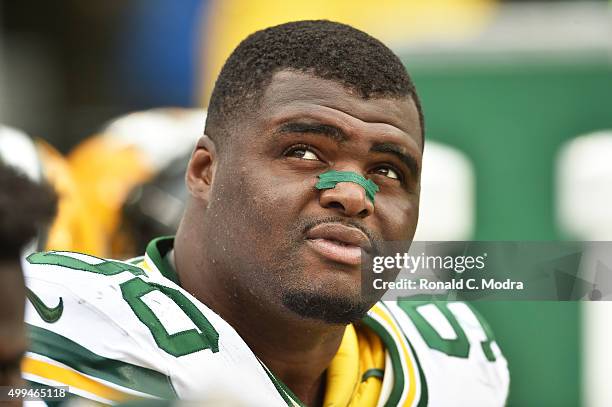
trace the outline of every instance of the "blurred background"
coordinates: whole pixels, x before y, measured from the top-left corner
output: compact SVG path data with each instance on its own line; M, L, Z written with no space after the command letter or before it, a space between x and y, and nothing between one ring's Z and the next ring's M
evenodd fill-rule
M612 240L612 3L605 1L388 0L375 3L367 0L251 1L229 0L107 0L103 2L0 0L0 125L0 154L52 182L61 195L59 215L50 232L46 247L82 251L102 256L137 256L150 236L173 233L182 210L184 165L194 143L203 130L206 104L216 76L229 52L247 35L260 28L296 19L325 18L354 25L387 43L405 62L422 98L427 124L422 213L417 237L423 240ZM475 304L488 319L509 362L511 374L510 406L611 406L612 392L607 385L612 363L609 320L612 310L607 304L490 302Z

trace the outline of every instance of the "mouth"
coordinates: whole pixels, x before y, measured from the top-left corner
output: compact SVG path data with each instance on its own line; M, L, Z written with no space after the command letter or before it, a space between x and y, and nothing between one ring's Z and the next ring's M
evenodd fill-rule
M311 248L320 255L332 261L349 265L361 265L362 251L371 251L371 244L369 239L362 231L356 228L347 226L337 223L324 223L311 228L306 235L306 239Z

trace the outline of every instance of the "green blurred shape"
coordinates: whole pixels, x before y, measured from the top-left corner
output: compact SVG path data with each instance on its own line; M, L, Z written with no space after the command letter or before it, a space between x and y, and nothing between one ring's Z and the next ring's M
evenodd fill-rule
M418 88L426 116L427 137L453 146L467 154L473 163L476 175L476 230L474 240L554 240L563 238L555 222L554 184L555 158L562 144L573 137L600 129L612 129L612 66L610 60L603 56L577 53L559 56L521 54L484 58L405 55L404 59ZM577 406L581 404L580 304L575 302L481 302L474 304L489 321L500 345L509 361L511 376L510 406Z

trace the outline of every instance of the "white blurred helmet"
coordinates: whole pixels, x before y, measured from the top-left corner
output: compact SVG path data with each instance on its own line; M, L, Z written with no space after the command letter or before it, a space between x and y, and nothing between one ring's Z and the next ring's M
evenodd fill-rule
M475 181L474 170L468 157L460 151L450 146L432 141L428 141L425 145L423 157L423 168L421 178L421 188L419 221L414 241L440 241L444 240L453 241L469 240L472 236L474 228L475 196Z

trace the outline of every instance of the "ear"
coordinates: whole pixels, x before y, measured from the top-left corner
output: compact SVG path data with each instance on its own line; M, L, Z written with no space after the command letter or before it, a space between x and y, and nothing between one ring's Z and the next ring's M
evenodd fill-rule
M215 144L208 136L204 135L198 141L187 167L186 176L186 185L192 196L197 199L208 202L218 160Z

